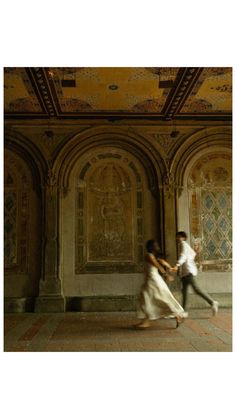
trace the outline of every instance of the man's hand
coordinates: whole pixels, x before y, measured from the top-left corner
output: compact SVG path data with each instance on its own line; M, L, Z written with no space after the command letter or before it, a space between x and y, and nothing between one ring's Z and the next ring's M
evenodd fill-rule
M171 272L177 272L178 271L178 267L176 266L175 266L171 268Z

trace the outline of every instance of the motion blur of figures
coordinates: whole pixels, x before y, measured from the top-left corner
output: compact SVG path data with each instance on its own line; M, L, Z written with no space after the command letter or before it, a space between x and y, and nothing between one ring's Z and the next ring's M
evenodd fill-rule
M212 308L213 315L216 315L218 311L219 303L215 301L204 291L200 289L196 281L197 267L195 261L196 252L190 247L186 240L187 240L187 234L183 231L177 232L176 238L178 242L180 250L180 255L178 260L175 266L171 271L176 272L179 270L182 282L182 294L183 300L182 304L185 311L187 304L188 289L190 285L191 285L196 294L197 294L210 304Z
M166 268L170 271L172 269L168 262L161 258L155 256L161 248L155 240L149 240L146 245L147 255L146 253L146 258L145 281L142 287L140 297L139 303L138 318L143 320L136 326L139 328L146 328L150 326L150 321L164 317L173 316L176 320L176 328L182 322L185 316L184 310L174 297L167 285L164 279L168 279L168 274L164 268Z

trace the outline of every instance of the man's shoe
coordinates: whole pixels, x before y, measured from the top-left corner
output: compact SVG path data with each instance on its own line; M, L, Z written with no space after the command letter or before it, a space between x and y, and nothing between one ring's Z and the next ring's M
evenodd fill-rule
M212 308L213 316L216 316L218 312L219 304L217 301L214 301L212 305Z

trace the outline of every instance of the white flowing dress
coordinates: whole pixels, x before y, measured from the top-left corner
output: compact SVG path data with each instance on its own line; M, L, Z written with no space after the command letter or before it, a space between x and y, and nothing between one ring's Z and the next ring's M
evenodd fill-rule
M146 261L145 283L142 285L139 301L139 305L137 313L138 318L143 319L147 318L150 320L154 320L171 315L176 315L182 317L184 310L175 298L168 287L166 283L163 279L159 273L157 268Z

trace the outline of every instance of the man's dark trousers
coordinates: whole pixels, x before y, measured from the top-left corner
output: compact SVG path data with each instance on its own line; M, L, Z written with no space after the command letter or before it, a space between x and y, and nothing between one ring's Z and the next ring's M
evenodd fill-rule
M211 305L213 304L213 299L207 294L200 289L196 282L196 280L194 276L191 273L181 278L182 282L182 294L183 300L182 305L184 309L184 311L187 305L187 292L189 285L191 285L196 294L197 294L203 298L205 300Z

